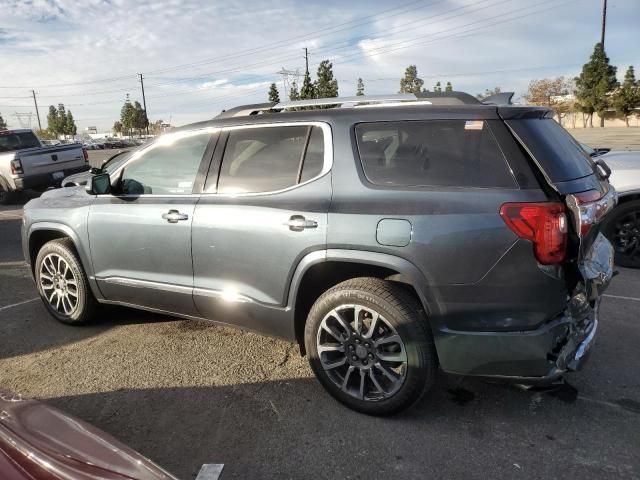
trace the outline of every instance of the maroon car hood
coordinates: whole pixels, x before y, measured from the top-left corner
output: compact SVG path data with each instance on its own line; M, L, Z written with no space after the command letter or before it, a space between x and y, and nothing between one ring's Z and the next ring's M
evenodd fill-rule
M5 480L39 480L43 479L70 480L93 480L97 479L114 480L130 479L141 480L177 480L173 476L143 456L104 432L82 421L40 402L9 393L0 392L0 479Z

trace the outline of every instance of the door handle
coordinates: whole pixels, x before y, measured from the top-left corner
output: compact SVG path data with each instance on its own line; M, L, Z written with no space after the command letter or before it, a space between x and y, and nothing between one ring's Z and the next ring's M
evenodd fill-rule
M187 220L189 218L187 214L180 213L178 210L171 209L173 210L169 210L169 212L162 214L162 218L166 220L167 220L168 223L176 223L179 221Z
M283 224L288 226L291 231L302 231L308 228L317 228L319 224L315 221L311 220L307 220L304 216L300 215L292 215L288 221Z

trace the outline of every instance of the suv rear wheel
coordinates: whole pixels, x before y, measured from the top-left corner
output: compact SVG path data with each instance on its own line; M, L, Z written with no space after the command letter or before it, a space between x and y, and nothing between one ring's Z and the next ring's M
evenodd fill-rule
M38 290L45 307L53 317L64 323L77 325L87 323L95 316L98 304L89 287L86 275L70 239L56 239L45 244L38 253L35 264L35 277Z
M428 325L418 302L401 287L390 282L374 278L357 278L340 283L323 294L314 304L309 314L305 329L305 344L311 367L320 382L331 395L352 409L372 415L390 415L406 408L416 402L433 383L437 364L434 344Z

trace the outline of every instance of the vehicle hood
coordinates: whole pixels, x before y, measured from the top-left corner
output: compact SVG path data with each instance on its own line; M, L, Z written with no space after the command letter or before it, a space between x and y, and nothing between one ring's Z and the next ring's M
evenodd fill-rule
M619 194L631 192L640 192L640 151L613 151L597 157L596 158L604 160L607 165L611 168L612 172L609 180Z
M177 480L176 478L143 456L104 432L91 425L38 401L24 398L20 395L0 391L0 478L14 480L29 480L53 478L63 480L122 480L126 479L165 480Z

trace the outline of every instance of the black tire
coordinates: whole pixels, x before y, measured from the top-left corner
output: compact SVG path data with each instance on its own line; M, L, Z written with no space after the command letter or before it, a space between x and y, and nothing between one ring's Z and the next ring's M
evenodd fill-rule
M12 192L8 191L4 186L0 184L0 205L7 205L11 203L12 199Z
M437 367L437 357L430 328L426 317L419 302L400 285L376 278L355 278L343 282L330 289L320 296L311 309L306 322L304 339L310 365L319 381L332 396L350 408L365 414L381 416L392 415L408 408L419 400L434 383ZM325 370L318 353L318 345L326 330L320 333L323 321L331 317L333 312L342 308L348 308L351 304L364 307L366 311L363 317L366 322L369 309L383 316L384 323L394 330L390 335L399 335L406 360L403 364L404 380L392 389L393 393L386 397L364 399L362 384L373 387L373 393L382 392L368 375L378 376L380 371L374 370L374 364L379 365L380 361L375 353L369 353L370 363L366 366L359 364L357 372L366 379L356 378L356 385L360 384L359 391L348 393L339 387L336 381L340 374ZM355 369L352 362L356 359L349 339L339 345L345 353L345 364L339 368ZM357 359L366 364L367 356ZM362 323L360 333L367 327ZM373 342L365 346L373 348ZM357 330L350 334L358 336Z
M50 241L43 246L38 253L34 268L34 275L39 294L46 308L54 318L63 323L73 325L80 325L88 323L96 318L99 305L90 289L86 275L71 240L65 238ZM63 259L68 264L67 278L72 279L76 284L77 301L74 307L66 314L65 310L66 306L63 301L62 311L54 305L55 301L50 302L47 297L52 295L52 290L47 288L49 282L42 276L48 276L47 267L42 264L47 258L47 262L58 257ZM70 294L69 298L73 298Z
M604 234L610 240L614 247L616 264L623 267L640 268L640 199L623 203L616 207L610 215L604 226Z

